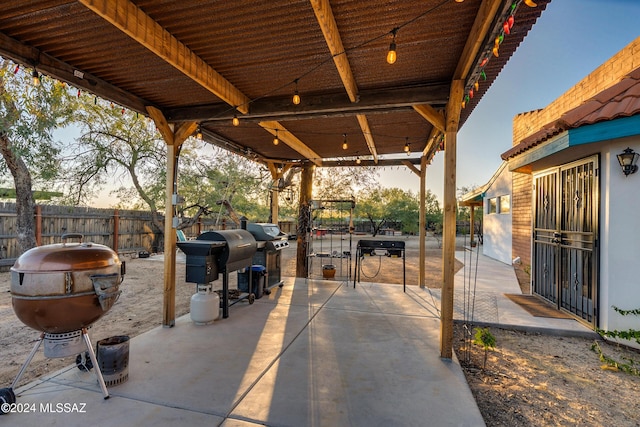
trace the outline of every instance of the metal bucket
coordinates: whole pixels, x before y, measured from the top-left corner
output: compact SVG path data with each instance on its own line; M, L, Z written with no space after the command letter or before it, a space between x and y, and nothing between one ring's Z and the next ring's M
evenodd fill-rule
M129 352L129 336L113 336L97 342L97 360L99 368L102 373L106 386L114 386L126 382L128 378Z

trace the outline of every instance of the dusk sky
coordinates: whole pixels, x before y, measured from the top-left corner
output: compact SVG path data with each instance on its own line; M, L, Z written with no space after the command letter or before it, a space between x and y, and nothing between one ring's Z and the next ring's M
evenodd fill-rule
M640 35L640 0L553 0L548 6L459 132L458 147L457 186L481 186L487 182L502 162L500 155L512 146L512 120L517 114L545 107L581 80ZM381 183L387 187L396 187L419 192L419 178L405 167L384 168L380 174ZM443 153L438 153L427 170L427 188L442 201L443 183Z

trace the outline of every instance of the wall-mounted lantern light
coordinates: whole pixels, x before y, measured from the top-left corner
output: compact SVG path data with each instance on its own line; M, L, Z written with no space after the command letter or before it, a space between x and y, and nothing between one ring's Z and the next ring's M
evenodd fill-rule
M639 169L636 163L640 155L632 150L631 148L626 148L628 149L623 150L623 153L617 155L618 160L624 174L627 176L634 173Z

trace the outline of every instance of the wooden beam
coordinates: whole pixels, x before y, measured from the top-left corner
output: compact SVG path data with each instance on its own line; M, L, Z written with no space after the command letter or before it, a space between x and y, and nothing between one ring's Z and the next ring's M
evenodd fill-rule
M403 160L402 163L418 176L421 176L421 170L417 168L410 162L406 160Z
M376 162L366 159L361 159L359 165L355 159L341 160L322 160L322 168L333 167L370 167L401 166L409 163L413 165L420 164L420 158L410 158L408 159L380 159Z
M413 107L415 111L432 124L435 128L441 132L445 132L445 123L444 116L442 112L437 110L430 105L426 104L422 104L418 105L414 105Z
M336 67L351 102L358 102L358 90L337 26L331 7L328 0L309 0L312 6L318 22L323 33L326 42L332 55Z
M174 131L167 121L164 115L160 110L155 107L151 106L147 106L146 109L147 112L154 122L158 130L162 136L164 140L167 145L174 145Z
M290 96L281 96L258 99L252 102L251 111L241 117L241 121L278 120L297 120L318 117L326 117L344 115L367 114L379 112L410 110L414 105L427 104L438 106L445 106L448 100L450 83L439 83L426 85L399 87L380 90L364 90L360 92L360 100L356 103L351 102L346 94L333 92L329 93L304 95L304 102L298 105L293 105ZM231 122L235 112L229 110L228 104L218 103L209 105L169 109L164 110L168 120L173 122L188 121L220 121Z
M227 103L243 113L248 113L250 99L236 88L195 53L133 3L128 0L77 0L82 4L167 62Z
M427 161L430 161L431 157L431 153L435 151L435 146L438 142L439 136L443 133L434 127L431 131L424 148L422 152L423 156L427 156Z
M306 145L277 121L263 121L258 124L273 135L276 136L276 128L279 140L285 143L294 150L299 153L318 166L322 166L322 160L320 155L316 153Z
M364 136L370 153L373 157L373 162L376 163L378 162L378 158L376 146L367 120L366 116L362 114L359 114L356 116Z
M198 127L198 122L186 122L178 125L176 128L174 135L174 145L180 146L186 139L194 134Z
M452 83L450 101L447 107L445 142L444 177L444 185L443 246L442 254L443 262L443 283L441 295L441 358L452 358L453 333L454 280L455 270L456 205L456 170L457 134L460 117L462 95L464 91L464 80L454 80Z
M24 66L31 67L35 64L38 71L51 77L89 92L139 113L146 114L145 106L151 103L104 81L86 72L79 70L64 62L47 54L0 33L0 56L9 59Z
M460 79L465 81L473 65L485 39L498 12L499 7L503 4L503 0L483 0L477 14L473 25L471 29L458 63L454 75L454 80Z

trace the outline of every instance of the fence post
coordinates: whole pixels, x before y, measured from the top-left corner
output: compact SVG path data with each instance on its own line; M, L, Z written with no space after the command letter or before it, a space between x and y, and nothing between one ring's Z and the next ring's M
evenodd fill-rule
M118 209L114 209L113 220L114 221L113 228L113 245L112 249L117 253L118 252L119 242L119 211Z
M36 205L35 208L35 233L36 245L41 247L42 243L42 209L40 205Z

